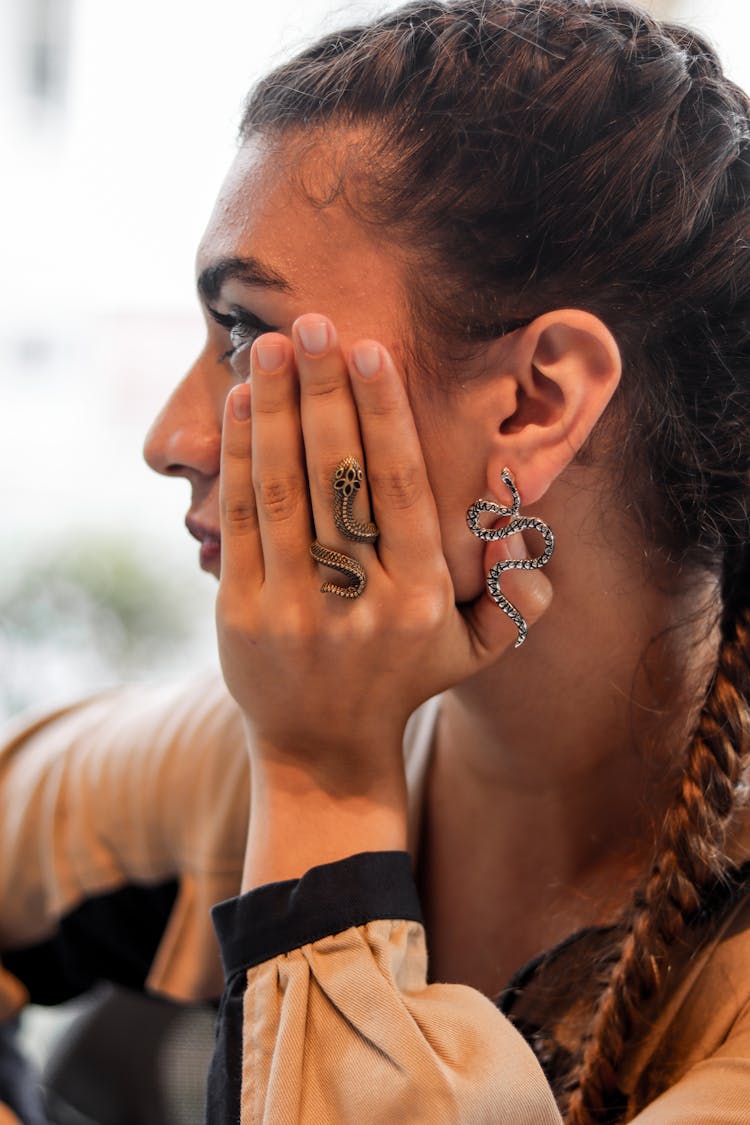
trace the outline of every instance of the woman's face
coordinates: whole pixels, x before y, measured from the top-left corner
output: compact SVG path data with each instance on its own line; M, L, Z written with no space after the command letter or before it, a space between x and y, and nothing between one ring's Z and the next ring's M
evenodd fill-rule
M231 324L239 322L243 337L271 329L289 335L296 317L309 312L327 315L336 327L345 355L359 337L377 338L403 367L410 328L401 265L386 238L358 223L341 199L321 207L310 201L326 193L335 171L319 148L294 157L281 145L248 144L239 152L220 193L197 256L198 292L207 328L205 346L152 425L145 443L145 459L157 472L189 479L193 495L185 524L201 543L200 566L219 577L220 561L218 491L222 417L225 397L237 378L228 359ZM483 588L480 548L466 528L464 512L485 489L483 466L476 456L469 398L440 392L417 372L408 371L409 391L440 516L444 547L459 601L475 598ZM300 190L300 172L308 190Z

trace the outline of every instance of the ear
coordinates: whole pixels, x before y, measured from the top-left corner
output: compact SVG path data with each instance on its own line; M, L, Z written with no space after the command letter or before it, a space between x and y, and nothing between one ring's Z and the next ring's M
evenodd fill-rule
M495 492L503 468L507 465L514 474L524 504L535 503L577 455L610 401L621 377L622 365L618 345L606 325L594 315L578 309L562 309L542 315L518 333L510 354L506 351L502 362L504 393L498 399L497 429L488 465L488 485ZM509 398L507 391L510 366L515 395Z

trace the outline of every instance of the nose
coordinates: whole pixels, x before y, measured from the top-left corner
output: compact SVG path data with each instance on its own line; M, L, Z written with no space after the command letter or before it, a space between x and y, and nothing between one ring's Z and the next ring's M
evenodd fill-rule
M186 477L190 479L215 477L219 472L223 402L201 370L201 364L199 360L177 386L152 424L144 441L144 457L149 466L160 474Z

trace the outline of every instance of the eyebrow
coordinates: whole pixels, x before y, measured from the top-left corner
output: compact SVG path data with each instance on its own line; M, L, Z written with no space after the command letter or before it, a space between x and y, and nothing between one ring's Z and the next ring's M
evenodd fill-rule
M292 293L293 289L289 282L272 268L253 256L245 258L223 258L202 270L197 281L197 289L204 301L209 302L217 300L225 283L230 280L237 280L244 284L269 288L286 293Z

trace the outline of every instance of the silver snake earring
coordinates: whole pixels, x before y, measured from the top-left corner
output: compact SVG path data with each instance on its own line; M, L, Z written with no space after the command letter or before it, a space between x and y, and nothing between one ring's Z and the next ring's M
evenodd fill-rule
M466 512L467 524L472 533L483 541L497 541L527 530L537 530L545 539L545 549L542 555L534 558L501 560L494 564L487 575L487 587L490 595L498 606L516 626L518 631L515 647L520 647L525 641L528 629L527 622L514 605L503 595L500 585L501 576L504 571L514 569L536 569L545 566L551 558L554 550L554 534L547 524L535 517L523 517L519 515L521 500L512 475L507 467L502 470L501 479L511 492L513 500L510 508L480 498ZM482 512L488 512L501 517L508 517L508 523L500 528L485 528L478 522Z

